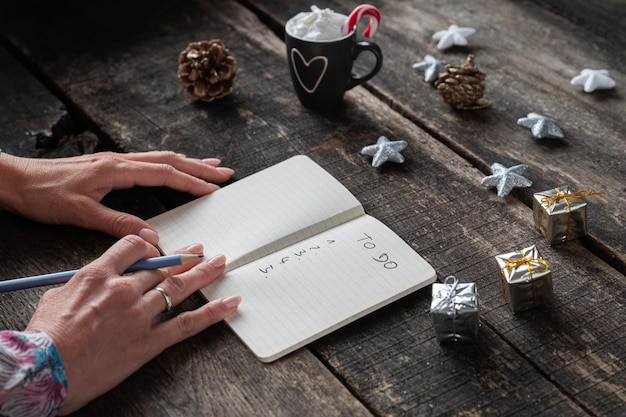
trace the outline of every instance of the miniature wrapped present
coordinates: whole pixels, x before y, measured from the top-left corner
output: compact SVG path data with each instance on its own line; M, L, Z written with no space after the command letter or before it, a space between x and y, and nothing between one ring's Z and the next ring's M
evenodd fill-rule
M504 296L514 313L552 302L553 294L552 273L547 262L541 257L537 247L533 245L522 250L496 256L496 260L500 269L500 274Z
M474 342L477 340L479 325L479 311L476 288L474 283L459 283L455 276L450 276L445 279L443 284L437 283L433 283L432 288L431 317L439 342L457 341L468 342Z
M535 225L539 231L543 234L550 245L564 242L587 234L586 202L580 199L587 196L605 193L601 192L595 192L588 190L573 192L569 186L564 186L534 194L533 205L533 214Z

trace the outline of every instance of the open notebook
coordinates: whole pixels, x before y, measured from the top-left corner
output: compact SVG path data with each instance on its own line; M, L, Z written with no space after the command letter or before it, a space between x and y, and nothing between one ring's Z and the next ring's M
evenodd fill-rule
M435 270L387 226L365 213L360 203L340 182L307 156L296 156L228 185L217 191L148 220L160 234L160 248L165 254L198 241L205 245L205 257L223 253L227 258L227 273L215 283L200 291L207 300L229 295L241 295L242 301L237 312L225 321L261 362L270 362L326 334L434 281Z

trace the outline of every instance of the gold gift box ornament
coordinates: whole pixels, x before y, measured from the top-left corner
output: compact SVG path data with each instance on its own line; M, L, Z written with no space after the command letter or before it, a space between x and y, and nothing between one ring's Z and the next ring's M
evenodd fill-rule
M553 293L552 272L547 262L540 256L537 246L533 245L518 251L495 256L500 270L500 278L505 299L514 313L529 309L541 305L551 303L553 299Z
M533 194L533 216L536 228L542 233L550 245L561 243L587 234L587 222L586 209L587 203L582 198L593 195L605 194L602 192L596 192L589 190L574 191L568 186L560 187Z

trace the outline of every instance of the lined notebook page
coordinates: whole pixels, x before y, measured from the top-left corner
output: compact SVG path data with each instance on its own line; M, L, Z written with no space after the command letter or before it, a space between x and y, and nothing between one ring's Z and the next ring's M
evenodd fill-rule
M235 182L215 192L152 218L147 221L159 232L161 249L165 254L197 242L204 244L206 257L222 253L227 257L227 270L233 269L362 214L363 209L359 202L341 183L308 157L299 155Z
M262 362L269 362L297 349L328 333L434 281L436 272L416 252L391 230L373 217L364 215L251 263L226 273L224 277L201 291L208 300L230 295L242 295L242 300L237 313L225 319L235 333Z

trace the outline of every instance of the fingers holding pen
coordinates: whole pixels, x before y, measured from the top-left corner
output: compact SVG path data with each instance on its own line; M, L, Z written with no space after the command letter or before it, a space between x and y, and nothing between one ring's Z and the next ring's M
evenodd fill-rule
M136 282L143 294L154 289L159 284L169 277L177 277L173 280L178 280L177 274L183 274L205 260L203 253L203 244L197 243L174 251L169 255L193 255L184 259L181 264L167 267L162 267L157 270L141 270L133 273L131 279Z
M223 275L226 265L225 255L216 255L186 264L154 270L137 271L130 275L122 275L121 278L135 290L131 292L140 297L138 306L142 312L141 316L146 320L152 321L161 313L179 304L195 292L213 283ZM214 300L192 311L186 311L160 323L153 322L151 332L151 347L155 349L154 354L197 333L222 320L237 310L242 298L238 296L230 296ZM138 237L130 235L124 238L103 256L104 260L114 264L116 270L124 270L137 259L154 256L155 248ZM174 252L184 254L202 254L204 247L200 244L195 244Z
M45 331L54 342L63 361L68 384L68 393L61 412L65 413L75 410L90 400L112 388L153 357L170 346L209 327L235 311L240 301L240 297L226 297L203 305L195 310L183 312L161 322L155 319L170 305L177 305L194 292L220 278L225 270L225 257L221 255L172 267L126 273L129 267L140 260L157 257L159 253L154 246L135 235L128 235L118 241L96 260L83 268L65 285L46 291L26 329ZM176 252L201 254L203 250L202 245L193 245ZM162 286L163 292L154 290L155 286ZM106 378L93 378L93 375L106 375Z
M91 264L95 266L101 266L104 270L104 265L111 265L116 273L121 276L127 268L139 259L143 259L160 256L158 250L152 245L140 237L135 235L127 235L122 238L112 246L98 259Z

